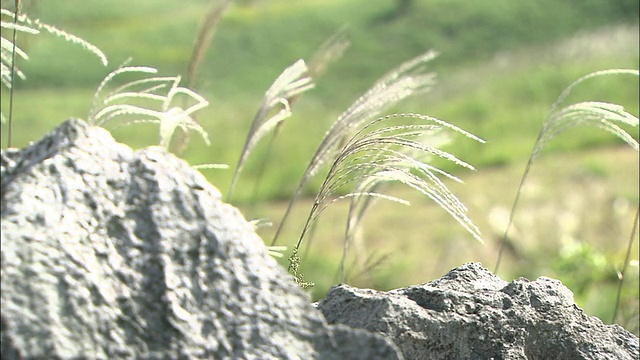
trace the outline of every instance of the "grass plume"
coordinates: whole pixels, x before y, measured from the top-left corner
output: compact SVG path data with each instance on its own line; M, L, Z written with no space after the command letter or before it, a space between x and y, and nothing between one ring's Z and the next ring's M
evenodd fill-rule
M591 73L584 76L575 81L564 90L552 107L538 135L520 183L516 196L501 243L494 269L494 273L498 272L505 246L508 241L508 233L511 227L522 189L530 171L533 163L547 144L560 133L577 126L584 125L602 129L611 133L621 139L638 153L639 149L638 141L621 126L629 126L638 128L639 118L627 112L622 106L605 102L591 101L580 102L561 107L564 101L575 87L592 78L604 76L624 75L639 76L639 71L630 69L611 69Z
M300 193L309 180L314 176L325 163L334 159L341 146L353 133L387 109L408 97L428 90L434 82L435 74L424 72L425 64L436 56L436 52L430 51L404 63L384 76L374 84L372 88L354 102L345 112L340 115L327 132L318 148L314 154L293 195L277 229L271 244L275 245L286 221Z
M444 131L451 131L480 142L484 141L469 133L442 120L424 115L407 113L408 114L394 114L378 118L365 125L342 148L334 160L317 195L301 234L295 248L299 248L309 229L327 207L338 200L351 199L351 203L347 225L345 249L349 246L349 242L371 199L382 199L409 205L408 201L377 191L379 185L390 182L399 182L427 196L445 210L469 232L473 237L482 242L479 230L466 215L467 208L447 187L440 177L446 178L460 182L458 178L426 162L427 159L437 157L469 169L474 169L471 165L440 149L431 145L426 141L429 137ZM344 195L340 195L346 187L352 189ZM343 278L346 249L343 257L342 274ZM414 120L418 123L405 123L406 120Z
M290 99L312 88L313 84L312 79L307 75L308 69L304 60L298 60L283 71L266 92L251 123L250 128L238 161L227 195L227 203L230 199L237 179L249 155L261 138L274 129L283 121L291 115ZM278 111L270 116L274 111Z
M350 45L345 35L345 29L343 28L337 32L324 42L312 56L308 64L308 69L307 73L311 79L316 80L326 71L329 65L339 59L344 53ZM262 157L257 175L253 192L253 200L257 199L260 185L267 166L273 144L279 133L284 122L279 122L272 131L273 134L270 139L267 147ZM291 107L297 101L300 95L295 95L288 100Z
M129 81L108 92L106 90L115 78L124 74L155 75L158 71L153 67L135 66L122 66L107 75L98 87L94 95L92 107L89 113L88 120L93 125L102 126L106 123L117 120L125 124L150 122L160 124L159 144L167 150L173 134L178 127L184 131L193 130L199 133L208 146L209 142L207 133L197 122L192 119L191 114L207 106L208 102L200 95L193 91L179 86L180 76L151 76L140 79ZM178 96L183 96L187 99L182 104L193 102L190 106L183 108L174 104Z

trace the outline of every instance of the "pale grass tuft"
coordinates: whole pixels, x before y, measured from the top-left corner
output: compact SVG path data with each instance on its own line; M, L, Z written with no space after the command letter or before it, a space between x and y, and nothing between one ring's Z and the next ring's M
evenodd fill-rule
M252 122L233 176L227 195L227 202L231 198L232 192L238 177L249 155L260 139L279 125L282 121L291 116L290 99L312 88L313 84L312 79L307 75L308 69L303 60L299 60L285 69L266 92L255 116ZM275 110L276 114L272 114Z
M191 90L180 86L180 76L152 76L127 82L106 93L107 86L111 84L117 76L125 74L135 74L152 75L157 73L156 68L140 66L127 66L123 65L106 76L97 89L94 95L92 107L89 113L88 120L93 125L102 126L106 123L115 120L125 124L152 122L159 124L159 145L168 150L173 134L178 127L185 131L192 130L199 133L207 145L209 145L208 133L190 116L195 112L207 106L208 102L202 96ZM182 105L192 102L193 104L185 109L175 104L178 97L183 97Z
M575 81L564 90L553 105L539 133L521 180L501 243L494 271L496 274L499 269L505 245L508 241L508 233L513 222L515 211L520 199L520 195L533 163L547 144L558 135L568 129L581 125L585 125L606 130L621 139L637 152L640 150L638 140L626 131L622 126L639 128L639 119L625 110L622 106L605 102L587 101L561 106L575 87L590 79L603 76L628 75L638 77L640 72L632 69L611 69L591 73L584 76Z
M482 242L480 231L466 215L467 209L461 201L451 192L440 178L442 176L457 181L461 181L456 177L422 160L435 157L449 161L466 168L473 170L472 166L450 154L428 144L429 136L446 131L461 134L471 139L482 142L479 138L439 119L424 115L408 113L390 115L373 120L356 133L344 146L335 158L317 194L304 227L296 245L298 249L307 232L326 208L336 201L349 198L351 203L347 224L341 274L344 278L344 264L351 239L371 199L382 199L410 205L406 200L381 193L377 190L382 183L395 182L403 184L427 196L445 210L469 232L475 239ZM344 195L338 195L345 190L349 192ZM408 120L420 122L407 124Z
M271 245L275 244L301 191L311 178L316 175L322 166L327 162L335 159L340 148L353 134L365 124L378 116L384 111L407 97L427 91L434 84L435 74L424 72L425 64L436 56L436 52L430 51L404 63L378 80L371 89L358 99L343 113L337 119L325 135L314 155L293 195L273 238Z
M337 32L322 44L314 54L308 64L307 75L312 79L316 80L326 71L330 64L339 59L344 53L350 44L345 35L344 28ZM284 122L280 121L272 131L272 135L267 146L266 151L262 154L263 159L260 163L260 167L258 173L257 180L254 187L253 195L254 199L258 197L259 186L267 166L273 144ZM300 95L295 95L287 99L290 107L296 102Z

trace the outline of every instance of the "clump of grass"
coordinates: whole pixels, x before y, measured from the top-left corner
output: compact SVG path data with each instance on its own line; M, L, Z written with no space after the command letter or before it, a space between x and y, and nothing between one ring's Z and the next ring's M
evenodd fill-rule
M428 163L435 157L449 161L464 168L475 170L471 165L438 148L439 143L438 139L445 131L457 133L479 142L483 140L461 129L441 120L424 115L408 113L384 116L371 122L353 136L342 149L334 161L316 197L305 226L296 246L299 247L307 231L324 210L333 202L347 198L351 200L348 214L341 270L341 277L344 282L345 263L348 250L371 200L382 199L409 205L409 202L403 199L387 195L379 191L381 186L389 182L397 182L409 187L428 197L446 211L478 241L483 242L479 230L466 214L467 208L448 188L441 177L460 182L460 179ZM408 120L420 121L416 124L386 124L395 120ZM339 195L342 188L351 186L353 190L345 195Z
M382 112L409 96L427 91L434 83L435 73L424 73L424 64L436 56L435 52L430 51L402 64L384 76L368 91L354 102L345 112L340 115L327 132L318 148L314 154L296 189L276 231L271 245L275 245L293 207L304 187L312 177L316 175L324 164L336 158L336 154L353 133L364 124L378 116Z
M179 128L185 132L192 130L200 134L207 145L209 144L208 133L190 116L195 112L207 106L208 102L199 94L187 88L179 86L181 76L151 76L129 81L107 92L107 88L116 77L125 74L154 75L158 72L155 68L142 66L121 66L107 75L98 87L94 95L91 109L88 116L88 120L92 125L103 126L108 122L117 121L123 124L142 123L159 123L159 145L168 150L174 131ZM176 98L181 96L185 97L180 105L176 105Z
M435 158L441 158L467 169L476 170L473 166L440 149L444 145L448 144L453 134L457 133L484 144L482 139L448 123L429 116L409 113L410 114L394 114L380 118L368 125L349 142L342 152L348 158L352 158L348 162L340 161L346 165L340 172L353 173L343 181L355 181L354 196L350 196L350 204L348 212L340 270L341 282L346 280L346 263L348 252L357 239L363 218L372 201L379 197L380 188L389 182L399 182L414 189L430 198L444 209L470 233L474 238L483 243L479 230L466 215L467 209L461 201L451 193L439 176L458 182L463 182L458 178L428 163ZM385 124L383 128L373 130L376 124L394 120L418 120L420 124ZM409 205L408 201L391 197L390 200Z
M479 138L439 119L420 114L396 114L378 117L381 112L407 97L428 90L433 83L435 76L431 73L424 73L424 64L436 56L435 52L428 52L403 64L385 76L343 113L328 131L305 172L276 232L272 245L274 245L292 207L306 182L319 171L323 164L330 162L330 168L316 196L308 217L290 259L290 271L295 271L298 282L300 261L298 254L302 241L324 210L333 202L348 198L352 200L347 226L342 271L344 279L344 260L350 240L371 199L383 199L408 204L406 200L384 194L376 190L380 184L393 181L402 183L428 196L448 212L477 239L482 241L479 230L466 215L466 208L449 190L440 178L442 176L458 181L456 177L422 161L427 157L438 157L467 168L474 169L470 165L428 143L424 140L444 130L452 131L481 142ZM351 188L346 194L340 195L347 186ZM408 119L418 123L401 122Z

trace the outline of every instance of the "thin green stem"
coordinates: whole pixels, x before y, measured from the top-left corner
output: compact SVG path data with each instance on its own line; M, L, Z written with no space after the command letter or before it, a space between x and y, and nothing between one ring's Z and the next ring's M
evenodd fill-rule
M619 276L619 282L617 292L616 300L612 322L614 324L617 318L621 295L625 274L626 269L628 265L635 233L636 233L637 229L640 212L640 204L635 216L634 223L631 233L625 258L623 266Z
M17 30L14 27L13 34L11 74L11 83L9 99L9 112L8 135L8 148L10 148L12 144L12 128L13 108L13 104L15 81L14 83L15 75L15 65L17 60L16 53ZM14 26L18 24L18 18L20 7L20 0L15 0Z

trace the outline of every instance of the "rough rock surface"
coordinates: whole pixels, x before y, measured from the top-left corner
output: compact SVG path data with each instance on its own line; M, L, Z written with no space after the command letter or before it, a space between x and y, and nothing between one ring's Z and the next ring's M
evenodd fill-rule
M288 275L267 253L260 239L236 209L222 202L218 191L185 163L159 148L149 148L134 152L126 146L116 143L106 130L89 126L80 120L69 120L44 138L22 150L10 150L1 152L1 356L3 360L23 358L156 359L314 359L391 359L400 357L397 347L384 337L339 325L330 326Z
M637 359L639 348L638 338L617 325L604 325L598 318L586 316L574 303L572 293L560 281L544 277L531 281L522 278L507 283L477 263L468 263L451 271L439 279L425 284L384 292L354 288L344 285L333 287L322 301L317 305L330 323L346 325L384 334L393 340L401 349L405 359Z

